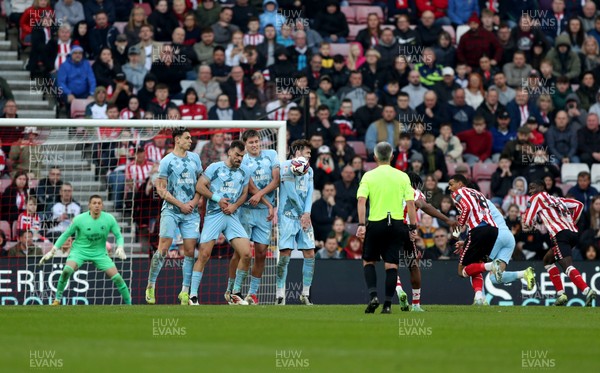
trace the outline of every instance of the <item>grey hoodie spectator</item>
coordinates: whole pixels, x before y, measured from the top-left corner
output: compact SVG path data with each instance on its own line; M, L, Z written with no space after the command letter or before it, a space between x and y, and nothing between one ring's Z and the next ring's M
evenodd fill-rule
M407 93L409 96L409 106L413 109L422 104L424 100L424 95L429 90L421 84L419 72L414 70L409 73L409 85L408 85L401 89L401 91Z
M217 98L222 92L219 83L213 79L212 74L210 67L202 64L199 68L198 79L190 86L195 89L198 95L199 101L207 107L207 110L209 110L215 105Z
M139 48L133 45L128 52L128 56L129 62L125 64L122 68L123 73L125 73L128 82L132 84L136 93L141 90L144 85L144 78L148 72L145 67L140 56L141 52Z
M82 3L78 1L72 0L61 0L56 3L55 8L55 14L56 20L59 24L64 23L68 23L71 25L75 25L79 22L85 20L85 15Z
M587 119L588 113L586 110L581 107L580 100L576 93L569 93L566 98L566 104L565 111L567 112L569 119L569 123L577 132L580 128L584 127Z
M565 111L560 111L556 114L555 125L551 126L545 135L547 145L551 156L551 161L558 165L562 164L566 160L572 163L578 163L580 158L576 156L577 146L577 131L573 125L569 124L567 115Z
M239 27L231 23L233 12L231 8L222 8L219 15L219 20L210 27L213 29L215 35L214 42L219 45L226 47L231 40L234 32L239 31Z
M337 95L341 101L347 98L351 100L353 108L360 108L366 104L365 98L366 94L370 92L368 88L362 84L362 74L357 71L352 73L351 72L348 85L340 89Z
M381 34L380 41L375 49L380 53L381 57L379 61L381 68L387 69L393 66L395 59L399 56L400 50L399 46L397 42L391 29L384 29Z
M555 47L550 50L546 56L552 63L553 69L553 76L558 77L564 75L570 80L578 78L581 72L581 62L576 52L572 51L570 39L568 34L562 34L556 38Z
M529 75L532 69L531 65L526 63L526 57L524 51L516 51L513 56L513 62L504 65L503 69L508 85L514 88L524 86L523 82L526 82Z

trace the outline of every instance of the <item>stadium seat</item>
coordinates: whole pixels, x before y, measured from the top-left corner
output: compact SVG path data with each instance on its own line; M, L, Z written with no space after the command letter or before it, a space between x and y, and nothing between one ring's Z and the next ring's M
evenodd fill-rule
M116 22L112 25L118 30L120 34L124 33L125 27L127 26L127 22Z
M93 101L94 100L88 99L74 99L71 103L70 113L70 117L73 119L82 118L85 116L85 111L86 107L89 103Z
M356 24L356 16L354 8L349 6L344 6L346 7L340 7L341 12L346 16L347 23L350 24Z
M347 38L347 40L352 41L354 41L361 30L367 28L363 25L357 25L349 24L349 34Z
M193 80L182 80L180 83L180 85L182 89L183 92L192 85L195 81Z
M444 31L448 32L450 34L452 42L452 44L456 44L456 34L454 28L450 25L443 25L442 27Z
M349 53L350 45L349 43L331 43L330 46L330 54L331 56L335 56L336 54L340 54L345 57L347 57Z
M467 163L458 163L446 161L446 163L448 171L448 176L454 176L452 175L456 174L456 169L459 165L463 164L467 166L467 170L468 170L466 177L471 178L471 169L468 165Z
M348 1L351 6L364 5L371 5L371 0L350 0Z
M367 157L367 150L365 144L361 141L348 141L348 145L352 147L356 154L357 155L361 156L361 158L366 159Z
M7 241L11 240L12 235L11 234L11 229L10 225L8 221L3 220L1 221L0 222L0 230L3 231L7 239Z
M438 182L437 185L437 187L441 189L443 191L445 191L447 188L449 183L447 182Z
M498 165L494 163L476 163L473 167L473 175L472 177L474 181L479 182L479 180L491 180L491 177L498 167Z
M590 172L588 165L584 163L569 163L567 164L563 164L561 168L561 182L563 183L576 182L578 174L583 171Z
M468 31L470 29L468 25L460 25L457 27L455 39L456 39L456 44L458 44L462 35Z
M0 179L0 194L3 193L6 188L8 188L12 182L12 180L10 179Z
M483 181L478 181L477 184L479 186L481 193L483 193L486 198L490 198L491 196L491 181L487 180L481 180Z
M377 163L375 162L366 162L365 161L364 166L365 171L369 171L377 167Z
M600 183L600 164L593 164L591 170L591 182L594 183Z
M152 13L152 9L150 5L151 4L145 3L140 3L135 6L139 6L143 8L146 14L146 16L148 16Z
M177 106L179 106L183 104L183 100L174 99L170 101Z
M356 6L356 18L357 24L361 24L366 25L368 16L368 14L372 13L376 13L381 23L385 22L384 21L384 16L383 12L381 8L377 6Z

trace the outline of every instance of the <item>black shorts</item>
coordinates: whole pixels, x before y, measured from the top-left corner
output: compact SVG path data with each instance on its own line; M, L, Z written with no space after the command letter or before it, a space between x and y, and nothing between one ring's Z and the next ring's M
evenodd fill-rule
M563 258L572 256L572 248L576 246L579 240L577 233L570 230L563 230L559 232L555 236L551 238L553 244L552 248L554 256L557 261L563 259Z
M477 227L469 231L468 236L464 244L464 250L459 260L459 264L465 266L473 263L477 263L481 261L490 254L496 241L498 234L498 228L488 225L483 225L485 226Z
M406 236L403 242L403 248L402 246L403 251L400 255L400 258L406 261L407 264L410 264L413 259L417 259L422 257L422 252L420 252L417 246L415 241L411 240L410 236L410 232ZM408 227L405 223L407 229L408 231Z
M399 264L399 250L403 249L404 243L409 237L408 226L401 220L396 220L392 219L390 225L388 225L388 219L378 221L369 221L366 227L366 231L363 255L364 261L378 261L383 258L384 263Z

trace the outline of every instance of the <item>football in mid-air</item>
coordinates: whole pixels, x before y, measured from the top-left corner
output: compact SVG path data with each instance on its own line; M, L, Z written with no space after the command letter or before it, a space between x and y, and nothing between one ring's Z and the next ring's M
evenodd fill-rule
M290 167L293 174L297 176L301 176L307 173L310 167L309 163L307 159L303 157L297 157L299 158L292 159L291 165Z

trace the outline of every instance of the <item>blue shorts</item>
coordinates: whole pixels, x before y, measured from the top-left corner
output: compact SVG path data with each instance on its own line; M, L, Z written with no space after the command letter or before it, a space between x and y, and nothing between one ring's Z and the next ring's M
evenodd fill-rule
M196 212L187 215L174 213L167 209L164 209L161 213L159 238L176 238L176 228L180 229L182 239L197 239L199 235L200 215Z
M249 238L240 221L237 213L232 215L227 215L221 212L220 212L209 215L206 214L200 239L200 243L204 243L219 239L219 234L223 232L227 240L231 242L234 238Z
M503 261L507 264L509 263L516 245L516 242L514 236L510 230L503 229L499 231L496 241L492 250L489 256L492 259L498 259Z
M300 219L294 219L279 215L278 221L279 239L278 245L280 250L288 249L311 250L315 248L314 237L314 231L312 226L306 231L302 229Z
M251 241L255 243L269 245L271 241L272 221L267 221L268 213L269 212L267 208L250 208L242 206L240 210L240 221Z

